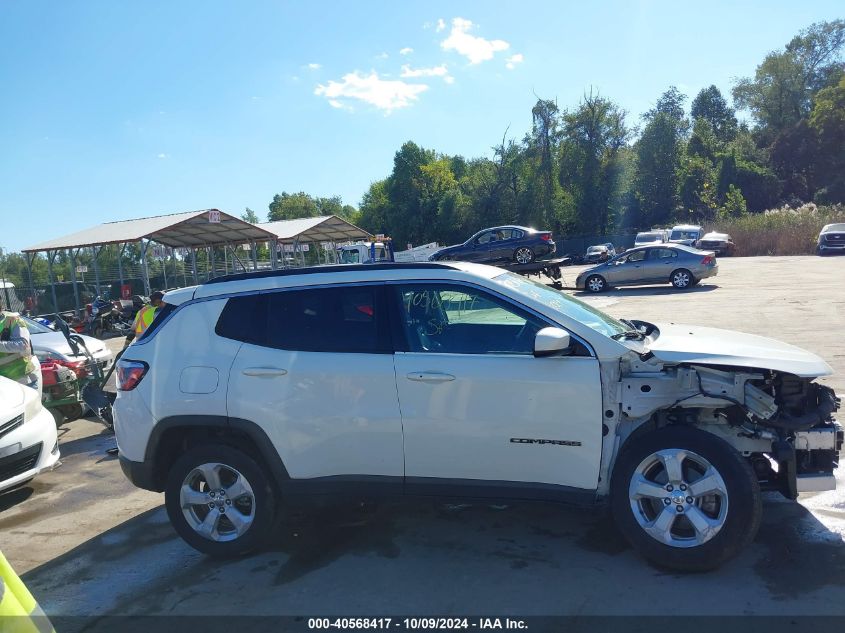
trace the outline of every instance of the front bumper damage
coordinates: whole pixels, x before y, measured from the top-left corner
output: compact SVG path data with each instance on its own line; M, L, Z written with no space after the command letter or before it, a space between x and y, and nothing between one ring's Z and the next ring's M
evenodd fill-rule
M765 370L720 368L696 365L665 366L651 359L647 361L634 361L621 371L619 400L621 412L620 429L631 431L646 423L660 426L666 424L693 424L724 439L747 458L757 475L762 489L781 492L787 498L794 499L801 493L836 489L836 482L833 472L838 467L843 441L843 430L833 417L841 404L832 389L806 378Z

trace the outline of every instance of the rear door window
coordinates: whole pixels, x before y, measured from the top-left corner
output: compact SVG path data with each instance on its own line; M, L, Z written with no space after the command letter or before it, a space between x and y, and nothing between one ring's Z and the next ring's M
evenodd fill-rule
M392 353L392 348L382 286L371 285L283 291L229 298L215 329L217 335L261 346L293 351L352 353Z
M268 294L266 346L275 348L294 351L349 353L387 353L392 352L386 314L380 286L352 286L344 287L299 290L279 292Z

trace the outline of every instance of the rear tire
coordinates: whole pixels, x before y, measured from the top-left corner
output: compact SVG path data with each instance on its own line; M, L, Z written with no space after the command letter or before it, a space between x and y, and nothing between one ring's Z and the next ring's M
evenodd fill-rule
M602 276L598 275L592 275L586 279L585 284L585 290L594 293L599 293L605 291L607 288L607 282Z
M690 271L686 269L677 269L670 275L670 281L674 288L681 290L686 289L692 286L694 281L694 277Z
M716 436L691 427L666 427L635 439L623 448L615 465L611 483L611 509L618 528L635 549L657 565L681 571L702 571L714 569L735 556L753 540L759 528L762 512L761 493L757 477L747 461L731 446Z
M191 546L201 552L217 557L227 557L243 555L261 548L271 537L276 518L276 502L271 480L261 465L239 450L225 444L209 444L192 448L175 461L169 472L165 490L165 504L170 521L179 535Z

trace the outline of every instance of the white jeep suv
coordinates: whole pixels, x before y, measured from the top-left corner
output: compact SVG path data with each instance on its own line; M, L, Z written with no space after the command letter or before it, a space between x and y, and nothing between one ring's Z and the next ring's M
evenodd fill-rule
M812 381L832 371L822 359L801 349L761 337L707 328L617 320L554 289L495 267L454 262L333 266L233 275L169 293L154 323L119 361L115 422L122 469L137 486L163 492L174 529L193 547L213 555L239 554L258 548L270 539L276 520L292 502L331 495L356 498L407 495L609 503L620 530L643 555L665 566L694 571L719 566L754 538L761 517L761 490L777 490L793 500L800 491L832 489L843 433L832 417L839 403L831 390Z

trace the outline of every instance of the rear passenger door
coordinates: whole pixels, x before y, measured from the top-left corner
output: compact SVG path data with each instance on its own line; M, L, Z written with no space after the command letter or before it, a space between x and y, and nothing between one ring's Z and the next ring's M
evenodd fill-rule
M244 341L231 368L227 401L229 417L254 421L267 432L293 480L343 476L347 481L378 476L395 478L398 485L404 473L402 429L395 382L392 351L383 285L379 284L287 290L230 299L218 325L218 334Z
M671 248L655 247L649 250L647 262L648 279L654 281L664 281L669 280L671 274L677 265L677 251Z

